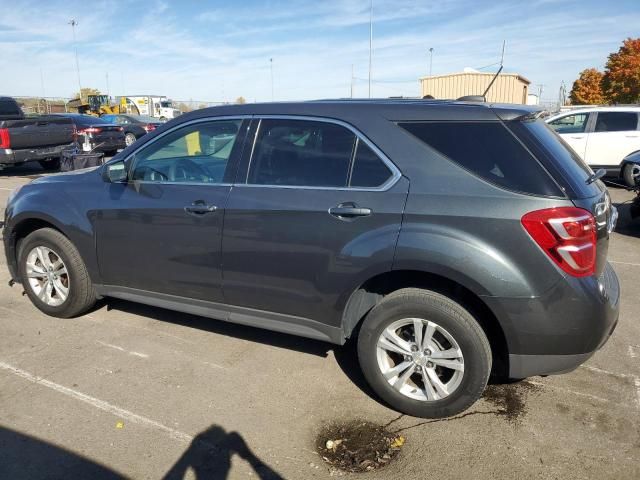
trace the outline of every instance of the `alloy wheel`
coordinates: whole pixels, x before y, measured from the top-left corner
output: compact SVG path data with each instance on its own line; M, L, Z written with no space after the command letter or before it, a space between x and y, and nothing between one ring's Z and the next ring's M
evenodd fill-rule
M398 392L412 399L424 401L433 401L443 399L450 395L460 386L464 373L464 359L462 351L454 337L444 328L429 320L418 318L405 318L394 322L384 329L377 341L377 363L384 378Z
M29 286L37 297L44 303L50 306L60 306L65 302L69 294L69 274L66 266L58 254L49 248L43 246L39 246L32 249L27 256L26 263L26 274Z

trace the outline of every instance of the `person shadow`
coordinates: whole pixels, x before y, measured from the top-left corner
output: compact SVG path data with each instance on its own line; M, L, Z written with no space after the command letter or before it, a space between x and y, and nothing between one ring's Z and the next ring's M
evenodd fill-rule
M221 426L213 425L194 438L189 447L164 476L162 480L182 480L189 469L193 470L196 480L226 480L231 467L231 458L235 454L249 463L259 478L263 480L285 480L282 476L259 459L250 449L240 434L236 432L226 432Z

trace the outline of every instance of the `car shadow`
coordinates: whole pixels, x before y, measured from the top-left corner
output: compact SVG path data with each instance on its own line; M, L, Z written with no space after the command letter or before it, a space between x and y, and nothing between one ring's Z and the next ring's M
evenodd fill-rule
M619 234L636 238L640 238L640 200L633 199L625 202L612 204L618 209L619 216L615 232ZM634 214L636 218L632 218L632 212L635 210Z
M0 478L16 480L78 478L98 480L111 480L128 478L112 469L71 451L35 437L4 427L0 425Z
M0 177L11 177L35 179L49 173L56 173L57 170L50 169L46 170L40 166L39 162L29 162L15 166L11 166L1 169L0 170Z
M347 378L353 383L365 394L382 405L389 407L372 390L365 379L358 362L355 335L342 346L336 345L321 341L229 322L188 314L119 299L109 298L103 301L107 306L107 310L115 309L123 312L146 317L165 322L253 342L326 358L331 350L338 365Z

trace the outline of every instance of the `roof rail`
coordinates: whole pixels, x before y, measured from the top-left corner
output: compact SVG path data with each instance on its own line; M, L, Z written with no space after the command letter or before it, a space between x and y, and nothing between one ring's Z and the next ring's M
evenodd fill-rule
M483 103L487 102L485 96L481 95L466 95L468 96L463 96L457 99L457 101L478 102Z

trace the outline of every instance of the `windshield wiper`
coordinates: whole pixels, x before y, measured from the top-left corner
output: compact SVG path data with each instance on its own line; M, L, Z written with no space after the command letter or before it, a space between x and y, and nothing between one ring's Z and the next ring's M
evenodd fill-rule
M606 175L606 173L607 173L605 169L598 169L598 170L587 178L585 182L588 185L594 182L595 181L600 179Z

